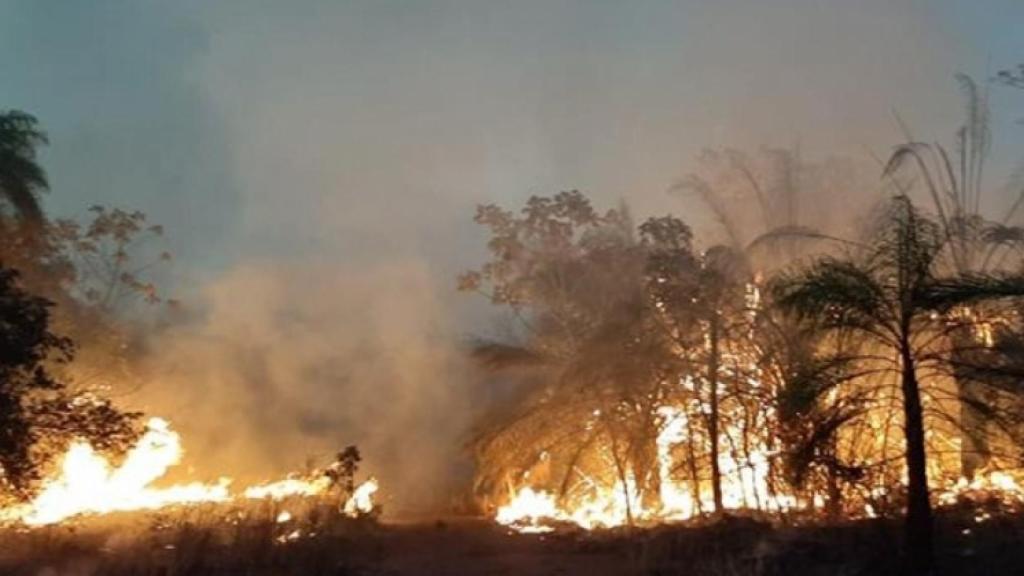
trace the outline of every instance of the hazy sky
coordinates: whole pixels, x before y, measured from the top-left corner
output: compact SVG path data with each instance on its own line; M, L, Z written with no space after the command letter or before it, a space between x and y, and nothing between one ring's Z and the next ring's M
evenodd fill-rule
M449 270L460 265L453 251L478 240L470 220L473 204L487 200L515 204L527 195L579 187L608 202L624 196L642 212L678 208L663 192L703 146L801 145L806 154L857 151L869 147L882 154L897 139L891 109L932 138L946 138L960 112L953 72L985 73L1024 60L1024 5L1017 1L767 1L527 2L433 1L179 2L115 1L57 2L8 0L0 5L0 106L25 109L40 117L54 142L44 157L54 185L47 203L55 213L76 214L94 202L141 209L166 225L182 272L204 276L251 256L280 256L351 261L396 254L426 258ZM1024 129L1010 123L1015 113L1024 117L1024 93L997 93L997 153L1013 156L1001 142Z

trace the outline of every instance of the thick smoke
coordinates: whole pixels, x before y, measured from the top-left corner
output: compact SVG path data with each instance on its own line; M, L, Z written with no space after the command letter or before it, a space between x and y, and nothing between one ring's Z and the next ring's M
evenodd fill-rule
M464 431L471 416L464 363L454 350L450 321L440 311L436 294L440 288L421 264L396 262L354 269L293 265L274 262L248 262L210 283L205 294L205 314L168 330L152 343L146 372L152 377L137 398L148 412L168 417L183 434L188 462L199 476L229 474L257 480L304 467L308 458L321 465L347 444L357 444L364 455L363 472L375 474L386 485L385 510L396 511L444 506L455 480Z

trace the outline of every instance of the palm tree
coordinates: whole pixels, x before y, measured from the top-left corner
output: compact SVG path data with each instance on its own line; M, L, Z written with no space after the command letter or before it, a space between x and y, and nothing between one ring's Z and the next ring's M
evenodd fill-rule
M987 93L967 75L959 74L957 78L965 97L965 121L956 134L954 155L941 144L915 141L905 128L908 142L897 147L886 164L883 175L890 178L901 193L907 193L912 184L895 178L908 167L918 178L936 214L943 245L939 258L945 270L958 274L986 273L1020 266L1020 261L1012 257L1021 255L1024 247L1024 228L1011 223L1024 205L1024 191L1020 192L1014 202L998 218L990 219L982 214L982 204L986 189L983 185L984 168L991 141ZM989 419L979 407L987 401L987 391L980 380L971 377L962 369L955 372L961 404L960 425L963 436L961 466L963 474L969 477L988 460L989 452L986 427ZM973 355L975 335L966 329L954 336L960 339L958 365L965 366L978 362Z
M898 195L889 207L889 216L862 258L821 258L805 269L778 278L771 288L775 304L782 310L832 335L857 336L860 343L859 361L869 370L898 373L902 404L908 496L906 520L906 544L911 570L926 574L933 565L932 514L929 498L923 393L922 388L936 384L932 379L918 377L926 370L939 368L941 363L948 362L955 343L952 309L1002 298L1024 296L1024 277L978 273L941 275L939 260L944 244L942 227L918 213L907 197Z
M691 173L670 188L671 193L692 193L712 214L725 236L723 244L748 259L751 272L766 272L784 266L798 257L807 255L809 249L848 244L847 240L804 223L813 218L805 206L806 200L828 193L831 200L840 195L826 183L834 180L835 167L852 168L845 160L837 159L811 164L803 162L797 149L764 149L755 157L734 149L706 150L699 156L701 168L700 173ZM814 226L822 226L822 221L816 221Z
M0 113L0 198L13 208L15 215L21 222L34 226L42 223L43 217L38 195L49 187L44 170L36 161L36 148L48 142L46 135L39 129L37 119L29 114L15 110Z

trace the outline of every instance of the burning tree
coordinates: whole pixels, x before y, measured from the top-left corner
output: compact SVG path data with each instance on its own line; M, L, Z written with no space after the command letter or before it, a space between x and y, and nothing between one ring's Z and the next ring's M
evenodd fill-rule
M528 478L529 483L555 489L561 502L592 502L595 491L612 491L613 510L595 509L582 513L587 516L620 515L630 522L636 514L638 486L647 486L656 467L657 405L661 380L650 376L662 367L658 357L652 358L651 331L644 330L645 303L642 280L644 260L625 209L598 214L579 192L564 192L552 198L531 198L519 216L491 205L479 208L476 220L492 230L490 245L494 260L460 278L460 289L484 292L494 303L509 307L519 322L519 342L483 342L476 354L493 367L518 368L525 373L514 413L505 414L495 425L482 430L475 443L479 464L477 491L499 502Z
M803 271L778 279L773 288L776 305L840 339L854 334L859 340L855 348L838 346L837 360L857 362L865 373L899 373L907 480L907 507L906 538L910 562L914 570L925 571L931 567L933 555L931 506L929 495L926 431L930 416L942 416L940 377L947 372L961 342L956 336L960 330L977 328L975 318L968 314L954 315L952 311L1008 297L1024 296L1024 277L986 274L944 274L940 262L946 239L940 226L917 212L908 198L896 197L883 224L866 252L855 259L822 258Z
M543 520L567 521L587 528L686 518L731 509L782 512L827 507L829 515L877 516L906 502L909 556L916 567L928 566L931 556L931 487L943 490L938 500L947 503L963 481L946 457L958 439L956 377L969 377L1011 392L1023 369L993 344L966 352L956 334L992 331L991 323L970 310L1012 319L1018 312L1006 299L1024 295L1024 278L1003 273L955 273L944 264L947 238L940 224L919 213L905 196L898 196L868 232L866 243L844 242L845 254L818 258L770 280L764 298L746 253L724 246L695 251L690 229L675 217L651 218L634 231L624 209L599 214L576 192L530 200L520 215L491 206L479 208L476 220L491 229L493 261L461 277L461 288L479 291L511 310L521 326L513 340L480 342L475 355L518 385L505 411L487 416L473 445L478 463L476 491L486 505L499 507L498 520L525 529L544 529ZM1009 350L1016 322L1007 322L1000 342ZM965 366L962 358L989 359Z
M680 407L679 416L687 422L685 458L675 467L688 470L694 509L699 512L703 510L701 471L705 466L697 460L705 460L714 511L721 512L726 508L723 492L723 461L733 467L732 474L747 472L766 480L767 462L755 463L767 448L755 439L760 435L754 431L770 425L769 390L761 388L760 367L754 342L759 297L744 255L726 246L717 246L697 255L692 248L689 229L678 219L666 217L648 220L640 228L644 245L648 248L647 289L653 308L653 317L671 341L669 351L677 361L670 397L663 400ZM760 499L770 497L769 491L755 489L732 495L731 507L762 508Z
M541 489L519 494L536 505L554 509L552 516L586 526L629 524L639 520L678 518L729 508L776 510L790 505L790 499L773 487L774 448L764 431L774 427L773 389L762 385L762 362L767 358L756 345L759 296L743 255L723 246L697 254L689 227L674 217L652 218L639 227L638 240L624 209L598 215L579 192L529 200L521 217L492 206L479 208L477 221L491 228L493 261L461 278L461 288L482 291L496 303L510 307L523 326L518 344L486 342L476 352L493 367L518 367L524 392L516 399L514 412L488 419L475 444L479 464L477 490L489 501L503 503L519 489Z
M69 390L65 379L54 375L74 357L72 340L55 335L51 328L53 301L26 293L21 274L8 266L15 264L19 269L56 275L64 268L46 257L53 245L37 196L48 187L45 171L36 161L36 148L48 142L34 117L19 111L0 113L0 218L0 237L6 266L0 267L0 336L3 340L0 362L0 485L8 495L23 496L31 491L44 465L75 437L90 439L98 449L115 451L123 448L137 437L136 415L119 411L98 395L73 393Z
M0 485L8 495L24 496L33 489L44 467L74 439L85 438L100 450L115 451L126 448L138 436L137 415L120 411L103 399L89 395L71 395L64 383L54 378L46 366L47 362L67 362L72 358L73 342L50 332L50 302L30 295L18 285L16 271L0 267L0 407Z
M840 423L855 412L853 398L837 397L827 412L818 404L813 414L798 407L800 394L794 392L814 380L819 387L843 372L838 365L826 369L811 360L817 337L774 313L770 300L762 298L760 288L766 275L812 254L855 244L834 234L848 234L849 220L838 222L829 219L832 213L848 214L865 195L855 193L859 171L853 162L839 157L815 163L804 162L797 149L764 149L753 155L729 148L721 150L706 150L699 156L698 169L674 186L673 192L691 192L711 211L724 234L724 242L708 249L699 258L699 272L681 270L679 256L665 259L651 287L652 294L677 311L668 318L688 309L694 312L675 319L673 324L691 324L690 334L708 341L709 346L695 346L692 340L686 348L704 355L703 380L721 381L722 342L726 342L731 363L727 397L744 400L735 407L737 425L720 425L716 387L702 386L712 396L699 403L696 417L725 432L730 445L743 444L744 456L731 455L735 461L772 460L759 463L765 496L786 487L803 491L813 504L822 488L827 492L832 513L837 514L842 503L840 484L860 478L858 468L842 463L835 450L835 434ZM690 294L658 295L673 284L668 278L695 277L703 287ZM748 431L750 426L777 431L778 435ZM845 202L851 210L835 210L836 201ZM759 450L751 451L751 443L761 445ZM670 309L661 307L662 317Z
M952 155L942 144L916 141L907 130L907 143L898 146L887 163L884 173L901 193L908 194L916 188L922 188L934 211L942 239L936 265L947 274L984 274L1003 271L1019 271L1024 243L1024 229L1012 223L1024 203L1024 191L997 219L984 216L982 202L986 192L983 176L991 139L987 91L967 75L960 74L956 76L964 94L966 119L957 131ZM958 340L953 363L960 404L959 425L962 431L961 468L968 478L989 465L994 452L991 443L994 425L991 409L1006 400L1005 395L987 385L985 379L975 377L970 367L978 365L982 360L979 355L991 356L991 346L985 346L982 333L965 324L953 336ZM982 305L959 310L960 314L985 315L986 311ZM1006 323L1006 318L995 317L977 319L990 323ZM1001 73L997 79L1006 83L1014 78L1010 73ZM898 177L908 172L918 180L905 180Z

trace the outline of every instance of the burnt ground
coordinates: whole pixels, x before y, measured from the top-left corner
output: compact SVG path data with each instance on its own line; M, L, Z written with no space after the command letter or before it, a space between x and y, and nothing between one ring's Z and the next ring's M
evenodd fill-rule
M902 574L899 549L900 529L898 521L867 521L831 526L780 527L742 518L729 518L702 526L665 526L653 529L592 532L566 530L544 535L516 535L483 519L464 518L412 523L349 521L305 526L320 530L288 542L279 542L293 527L263 521L227 526L195 518L127 516L23 532L11 530L0 533L0 574L42 576L157 575L335 575L339 576L470 575L626 575L649 576L688 575L867 575ZM972 514L942 516L938 535L940 574L1024 574L1024 517L996 516L977 522Z

